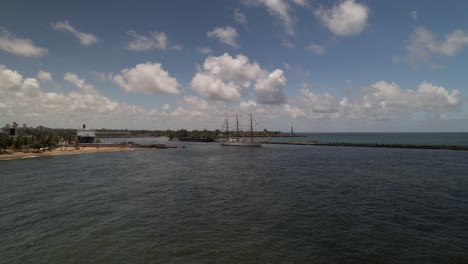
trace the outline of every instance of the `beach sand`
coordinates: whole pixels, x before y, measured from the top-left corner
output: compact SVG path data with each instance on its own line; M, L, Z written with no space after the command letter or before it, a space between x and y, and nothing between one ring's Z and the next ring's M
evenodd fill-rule
M61 150L60 148L50 151L46 151L37 153L31 152L27 153L21 152L9 152L4 154L0 154L0 160L24 159L31 158L43 157L47 156L70 155L88 153L104 152L121 151L130 151L138 149L144 149L142 148L116 147L102 147L102 146L98 148L94 147L82 147L79 149L75 149Z

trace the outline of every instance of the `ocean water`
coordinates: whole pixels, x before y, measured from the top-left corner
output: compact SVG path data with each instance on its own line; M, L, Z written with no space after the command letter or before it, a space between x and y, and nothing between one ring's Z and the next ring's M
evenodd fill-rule
M154 149L124 152L96 153L20 160L0 161L0 263L466 263L468 259L468 151L304 146L267 145L262 148L223 147L216 143L186 143L186 149Z

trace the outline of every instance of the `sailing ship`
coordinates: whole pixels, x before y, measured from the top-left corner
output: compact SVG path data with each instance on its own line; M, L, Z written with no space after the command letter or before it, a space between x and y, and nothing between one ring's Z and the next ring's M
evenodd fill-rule
M253 136L253 125L252 118L253 120L252 114L248 115L250 116L250 139L245 138L241 138L239 135L238 115L236 113L236 137L232 138L230 137L229 130L229 123L228 119L225 120L226 130L227 139L225 141L221 141L221 145L226 146L231 146L252 147L261 147L263 143L259 142L255 142Z

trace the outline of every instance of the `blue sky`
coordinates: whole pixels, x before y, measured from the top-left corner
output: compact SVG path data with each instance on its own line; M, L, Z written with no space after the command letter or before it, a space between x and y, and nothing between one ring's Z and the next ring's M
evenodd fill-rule
M466 106L468 62L468 20L464 16L468 6L467 1L373 1L345 0L333 1L291 0L177 1L116 1L111 4L92 1L7 1L0 10L0 123L26 123L32 126L77 127L84 122L95 128L198 129L215 129L221 127L224 119L234 117L236 112L245 117L251 112L257 117L258 129L287 130L292 124L299 131L466 131L468 127L468 110Z

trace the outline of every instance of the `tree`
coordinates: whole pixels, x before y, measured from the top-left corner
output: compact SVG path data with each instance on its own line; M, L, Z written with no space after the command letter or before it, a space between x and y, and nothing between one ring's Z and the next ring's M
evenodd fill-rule
M2 133L0 133L0 152L5 152L8 148L9 147L13 145L13 140L9 135Z

